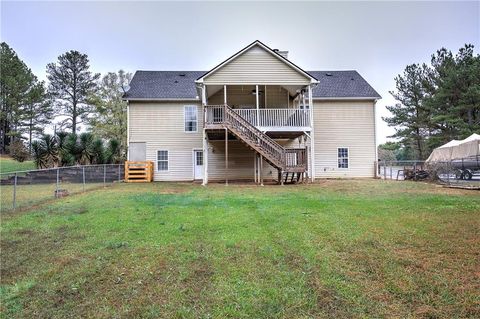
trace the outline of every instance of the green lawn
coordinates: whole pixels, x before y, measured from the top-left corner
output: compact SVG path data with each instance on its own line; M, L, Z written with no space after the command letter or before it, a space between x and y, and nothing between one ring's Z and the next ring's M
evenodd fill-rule
M188 184L121 184L45 203L32 209L2 214L1 233L1 313L4 318L159 318L475 318L480 318L480 197L478 192L451 190L428 184L408 182L369 181L322 181L315 185L271 186L210 185L206 187Z
M19 171L31 170L36 169L35 165L33 161L29 161L19 162L9 157L1 156L0 157L0 173L3 173Z

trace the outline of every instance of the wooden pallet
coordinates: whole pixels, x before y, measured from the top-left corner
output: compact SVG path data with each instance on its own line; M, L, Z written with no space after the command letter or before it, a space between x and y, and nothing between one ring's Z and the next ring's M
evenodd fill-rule
M131 183L136 182L142 183L149 182L153 182L153 162L147 161L125 161L125 182Z

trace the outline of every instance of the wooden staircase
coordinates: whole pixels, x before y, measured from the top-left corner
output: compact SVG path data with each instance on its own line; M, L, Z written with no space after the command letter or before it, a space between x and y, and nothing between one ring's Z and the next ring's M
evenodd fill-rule
M246 120L227 105L207 105L205 108L205 129L214 129L225 128L229 131L241 141L245 143L259 154L263 156L266 161L279 170L279 182L298 182L307 170L307 151L303 148L285 148Z

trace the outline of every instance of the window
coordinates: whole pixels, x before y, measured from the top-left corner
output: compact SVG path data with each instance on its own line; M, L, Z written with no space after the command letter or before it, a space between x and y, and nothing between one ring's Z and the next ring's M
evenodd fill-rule
M185 129L184 127L185 132L197 132L197 126L198 122L197 115L197 106L184 106L184 113Z
M196 165L198 166L202 166L203 164L203 152L199 151L196 151L195 154Z
M157 151L157 170L160 171L168 171L168 156L169 158L168 150L161 150Z
M342 168L346 169L349 168L349 149L347 148L338 148L338 168Z

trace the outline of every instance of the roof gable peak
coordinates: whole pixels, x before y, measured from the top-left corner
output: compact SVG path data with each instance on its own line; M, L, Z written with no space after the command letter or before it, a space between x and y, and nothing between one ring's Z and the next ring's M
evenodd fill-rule
M270 54L274 57L280 61L284 63L297 72L309 79L311 83L318 83L318 80L310 74L299 67L283 56L278 52L272 49L259 40L255 40L255 41L245 47L236 53L219 64L209 71L204 74L195 81L198 83L202 83L205 78L211 75L228 64L252 49L255 47L259 47Z

